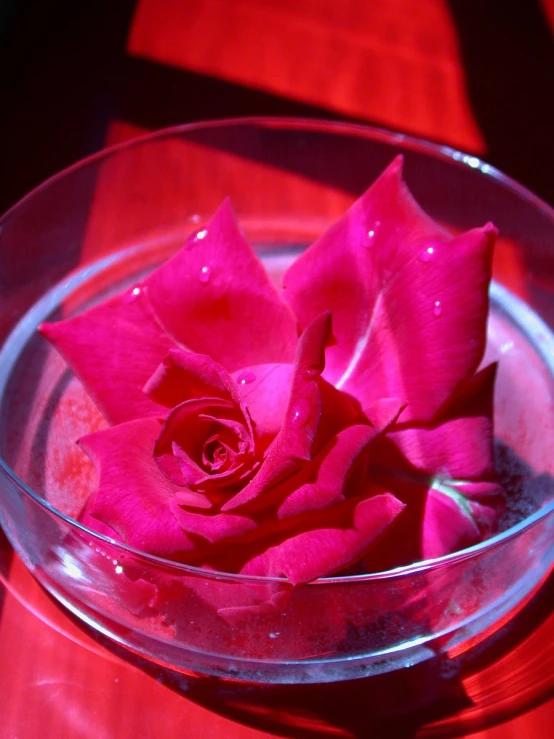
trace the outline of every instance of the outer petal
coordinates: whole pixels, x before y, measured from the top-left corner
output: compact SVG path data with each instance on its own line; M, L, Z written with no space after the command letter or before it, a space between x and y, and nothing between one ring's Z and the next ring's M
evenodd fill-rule
M289 362L293 360L297 337L296 320L288 307L281 299L259 259L238 228L229 200L226 199L203 231L188 240L182 249L147 278L153 308L162 325L181 343L196 352L207 354L230 371L246 366L268 362Z
M249 561L242 569L242 574L266 576L286 576L294 586L341 570L360 558L367 549L376 543L402 511L404 507L393 495L386 493L365 499L350 501L344 505L342 512L339 506L330 510L331 515L325 525L296 535L270 548L260 555Z
M422 427L415 426L389 433L387 440L415 470L430 475L456 480L490 480L495 478L493 443L493 399L496 365L491 365L460 385L432 422ZM392 468L399 463L394 457L387 459L386 451L381 448L376 465L385 464Z
M494 532L497 520L504 507L504 493L497 481L494 468L492 407L496 365L491 365L460 385L432 422L424 426L394 430L376 444L371 467L373 476L384 484L409 506L396 534L399 546L382 548L377 551L375 561L367 565L386 568L418 559L441 556L474 544Z
M195 352L207 354L230 371L252 364L292 361L297 340L296 320L273 286L261 263L238 229L229 204L226 200L206 228L195 237L191 237L177 254L152 273L139 285L73 318L54 324L44 324L40 330L58 349L110 421L116 423L155 414L159 411L149 398L142 396L142 388L171 348L186 347Z
M316 241L289 269L284 279L285 296L298 318L301 329L323 310L331 310L336 344L329 348L324 376L338 387L354 395L364 406L381 397L399 397L409 402L403 419L429 419L459 382L476 370L484 351L492 252L495 229L490 225L451 239L445 231L420 210L401 178L402 159L398 157L369 189L331 229Z
M442 556L462 549L477 543L495 532L499 516L504 507L504 492L499 484L493 482L470 485L463 483L449 483L436 481L426 491L421 535L420 554L424 559Z
M100 530L98 522L108 527L125 543L136 548L156 555L172 557L195 550L195 544L183 530L170 510L169 503L179 488L170 482L160 470L152 456L154 441L159 431L159 423L153 419L142 419L126 423L83 437L79 443L95 464L99 477L98 489L90 498L81 517L81 522L95 530Z
M175 340L163 330L152 313L146 288L135 288L136 294L131 291L111 299L73 318L56 323L45 323L40 328L41 333L52 343L63 356L109 421L117 423L143 417L163 414L164 410L143 392L144 384L169 350L176 346Z
M474 520L469 509L462 500L454 498L439 491L431 488L426 496L426 500L422 534L421 552L423 559L439 557L464 548L480 541L482 537L481 532Z

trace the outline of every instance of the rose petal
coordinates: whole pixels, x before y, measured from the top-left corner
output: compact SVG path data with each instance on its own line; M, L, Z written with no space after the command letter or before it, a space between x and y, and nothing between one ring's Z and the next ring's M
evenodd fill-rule
M81 438L79 444L92 460L99 474L98 489L90 498L80 519L82 523L98 531L96 522L100 522L116 533L117 537L130 546L156 555L173 557L194 550L195 544L179 525L169 508L169 503L179 489L168 480L153 459L152 452L154 441L159 431L159 423L153 419L138 419Z
M171 349L149 379L144 388L144 392L152 398L155 402L168 408L173 408L188 400L206 398L220 398L235 402L239 401L234 381L224 368L208 356L189 351L178 349Z
M500 484L495 482L465 483L456 483L456 490L463 495L468 504L472 517L479 529L482 539L496 533L498 529L499 518L506 507L506 493Z
M486 321L493 241L496 230L490 225L451 239L448 234L422 211L411 196L401 177L402 160L398 157L350 210L291 265L284 279L285 296L298 318L302 329L324 309L332 312L335 344L328 349L324 377L338 387L352 394L365 406L382 397L403 397L409 404L404 413L404 419L429 419L460 381L475 371L482 357L486 336Z
M452 480L474 480L493 479L495 474L493 444L493 399L496 365L491 365L468 380L462 383L429 425L390 432L387 437L387 444L391 444L414 469L432 476L438 476ZM378 466L387 466L391 469L400 464L396 456L390 457L382 447L379 451Z
M139 285L75 317L54 324L44 323L40 331L61 353L109 420L117 423L158 413L159 409L141 390L170 349L184 347L211 357L230 371L253 364L292 361L297 341L296 320L272 284L261 263L238 229L229 202L225 201L208 225L203 239L192 236L177 254L153 272Z
M291 519L293 524L301 525L306 518L309 526L310 514L343 502L347 493L345 488L365 451L378 432L368 425L349 427L333 438L315 459L302 465L297 472L279 483L270 487L240 506L241 513L255 518L259 523L255 537L250 537L249 541L256 539L265 538L285 530L289 524L283 523ZM361 491L354 484L352 494L357 494ZM364 467L363 488L367 487Z
M163 473L176 485L190 487L195 490L219 489L250 474L255 462L252 435L247 419L243 416L240 409L231 401L219 398L202 398L185 401L172 410L165 421L151 452ZM243 439L245 446L243 453L237 453L235 464L230 468L218 473L208 472L202 464L204 445L214 434L224 436L230 435Z
M208 510L213 507L213 503L206 495L188 490L180 490L174 496L179 505L191 508Z
M422 555L424 559L439 557L448 554L476 543L482 539L481 533L469 509L459 498L457 499L431 488L428 493L426 500L422 536Z
M321 510L345 500L345 487L347 480L370 443L376 438L378 432L370 426L353 426L344 430L334 438L305 472L305 476L316 478L294 488L285 481L284 486L288 493L278 508L278 518L282 519L301 516L314 510Z
M398 420L407 405L405 402L395 398L381 398L364 409L364 414L368 421L376 428L382 430L386 429Z
M75 317L56 323L45 323L40 326L40 331L58 350L82 382L107 419L113 423L119 423L142 417L163 414L164 410L143 392L143 386L163 358L177 344L160 326L151 310L146 288L136 288L137 293L130 292L108 300Z
M245 516L222 513L212 515L185 510L180 507L177 500L171 500L170 507L172 512L182 529L189 534L202 537L212 544L224 539L230 539L243 536L255 529L257 525L255 521ZM232 546L230 541L228 546Z
M251 365L269 362L292 362L297 340L296 321L288 306L282 301L258 257L245 239L236 222L229 200L226 199L205 228L187 241L185 247L148 277L147 281L154 310L162 325L182 344L196 352L207 354L230 371Z
M311 458L312 447L321 418L321 398L317 380L324 368L325 350L331 331L331 318L329 313L323 313L311 322L300 338L298 345L291 388L291 393L282 427L277 436L269 448L262 466L250 483L222 507L222 511L228 511L244 505L276 484L306 461Z
M339 506L332 509L333 521L329 520L326 527L308 530L289 538L250 560L241 570L242 574L264 576L286 576L294 586L341 570L360 558L367 549L376 543L403 510L404 505L392 495L386 493L368 498L349 502L341 513L349 515L339 516Z
M289 401L294 368L292 364L281 364L273 363L244 368L233 374L241 400L252 420L255 432L257 448L263 452L281 429Z
M385 542L374 554L371 566L381 569L408 563L421 558L441 556L475 543L494 532L499 517L504 507L504 494L496 479L493 446L493 397L496 366L491 365L459 385L431 422L420 426L403 427L402 423L376 442L371 451L370 475L407 504L407 511L395 532L396 542Z
M318 380L318 385L322 409L320 421L312 448L312 456L318 454L322 448L326 446L332 438L346 428L360 424L367 425L369 420L358 401L348 394L337 389L320 376Z
M439 557L462 549L477 543L495 531L499 516L504 507L505 499L502 487L494 481L490 482L468 483L460 481L435 480L427 492L424 511L421 547L421 555L425 558Z

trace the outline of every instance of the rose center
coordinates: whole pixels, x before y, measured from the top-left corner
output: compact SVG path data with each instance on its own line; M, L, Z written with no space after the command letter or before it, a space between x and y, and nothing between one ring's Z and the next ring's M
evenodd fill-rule
M214 438L205 443L202 453L202 462L203 466L207 471L214 472L218 472L226 468L227 465L231 456L230 451L220 440Z
M225 472L233 467L239 459L236 459L246 451L247 443L236 434L226 429L227 433L221 433L221 429L218 433L213 435L206 439L202 448L201 462L204 470L210 474L219 474Z

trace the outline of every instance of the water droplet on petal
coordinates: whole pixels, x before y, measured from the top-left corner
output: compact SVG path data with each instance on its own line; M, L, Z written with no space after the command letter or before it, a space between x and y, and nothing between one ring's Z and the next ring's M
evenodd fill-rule
M206 265L201 268L199 276L199 279L201 283L205 284L210 280L211 274L211 268L207 265Z
M376 237L380 227L380 221L376 221L372 228L368 231L367 235L367 239L364 244L365 247L368 248L372 247L374 245Z
M442 301L436 300L434 303L433 312L436 317L440 317L442 315L443 309L441 302Z
M200 214L194 214L190 216L189 221L196 224L200 223L201 219L201 218Z
M311 409L310 404L305 400L299 397L294 403L291 410L291 419L294 424L301 425L305 425L308 421L310 417L310 413Z
M250 384L255 381L256 377L254 373L250 371L241 372L237 378L237 384L242 385Z
M431 259L432 258L435 251L434 247L431 246L426 249L423 252L421 256L422 261L428 263Z
M122 298L123 302L128 304L134 302L140 295L144 288L142 286L138 285L129 290Z
M194 233L190 236L187 241L185 247L187 250L191 250L197 245L199 241L204 240L208 233L207 229L202 229Z

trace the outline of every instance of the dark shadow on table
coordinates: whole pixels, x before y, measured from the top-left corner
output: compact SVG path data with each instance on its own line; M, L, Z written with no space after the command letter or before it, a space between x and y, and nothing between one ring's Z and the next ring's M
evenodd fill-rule
M458 35L469 97L477 123L485 138L487 145L486 159L540 195L554 205L554 181L552 174L554 159L554 37L538 0L448 0Z

